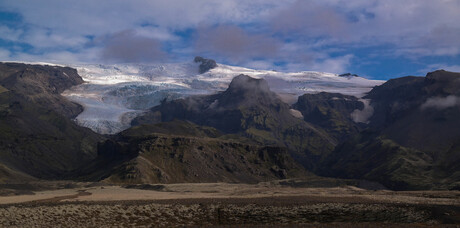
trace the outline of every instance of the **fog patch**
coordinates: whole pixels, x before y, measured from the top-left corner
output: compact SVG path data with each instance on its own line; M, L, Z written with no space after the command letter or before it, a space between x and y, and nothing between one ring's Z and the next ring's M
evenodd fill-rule
M290 109L289 111L291 115L297 118L302 119L303 119L303 116L301 112L297 110L293 109Z
M364 104L364 108L362 110L356 109L351 113L351 117L354 122L359 123L364 123L368 124L369 122L369 118L372 117L373 113L374 113L374 109L370 104L370 99L360 99L359 101L363 103Z
M210 109L216 109L218 107L219 103L218 99L214 100L208 107Z
M350 99L345 97L333 97L330 99L335 100L343 100L350 101Z
M429 108L434 108L440 110L447 109L445 108L453 107L459 105L460 105L460 98L456 96L452 95L450 95L446 97L436 97L428 98L425 103L422 104L421 107L422 110Z
M300 97L296 94L288 93L277 93L278 96L281 101L290 105L291 105L297 102L298 101L298 97Z
M281 78L268 75L264 75L264 77L263 77L267 82L270 88L273 89L280 90L284 90L292 87L290 83L287 81Z

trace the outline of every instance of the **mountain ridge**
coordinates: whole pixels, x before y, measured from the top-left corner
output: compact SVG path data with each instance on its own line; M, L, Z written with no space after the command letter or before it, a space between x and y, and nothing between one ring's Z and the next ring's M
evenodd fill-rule
M192 62L150 65L131 64L125 65L121 64L115 65L73 65L87 83L68 90L63 94L68 98L86 107L85 111L76 118L81 125L90 128L99 133L106 134L115 134L130 127L130 120L146 110L161 103L163 99L171 100L196 95L207 95L226 90L233 78L241 74L245 74L255 78L264 78L272 90L281 96L285 101L294 103L298 97L306 93L314 93L320 91L339 92L351 95L362 96L374 86L383 83L383 81L369 80L358 77L348 78L339 76L335 74L309 71L292 73L287 73L271 71L257 70L220 64L200 74L200 63Z
M340 178L362 179L379 182L392 189L399 190L422 189L458 189L460 185L460 172L456 165L460 160L460 122L457 117L460 113L460 73L441 71L429 72L426 77L405 77L391 80L374 88L362 98L336 93L323 92L302 94L295 102L286 102L279 89L284 84L270 77L253 77L241 74L233 78L226 89L210 94L189 94L185 97L163 97L161 101L142 115L130 117L134 126L113 135L100 135L78 125L71 119L80 116L89 106L81 106L68 99L71 91L88 92L81 88L105 89L102 93L112 93L112 88L103 82L101 87L96 86L102 81L85 82L74 69L64 67L1 63L0 72L0 182L32 180L36 178L88 181L101 181L109 183L146 183L213 182L217 181L254 183L260 181L289 178L304 178L317 174ZM134 94L141 88L130 82L125 85L122 77L108 75L116 85L120 83L124 86L117 93ZM367 120L356 119L356 115L370 107L372 112L366 114ZM218 67L200 75L207 77L224 68ZM174 89L185 88L176 83ZM192 66L198 73L198 65ZM162 87L148 87L155 90Z
M63 173L78 169L96 156L96 142L103 138L90 130L77 125L70 119L82 112L82 106L69 101L60 95L62 91L76 85L83 83L83 81L75 69L52 66L45 66L10 63L0 63L0 85L7 90L0 94L0 164L6 167L3 175L8 176L5 181L14 181L18 176L18 179L29 178L23 176L31 176L37 178L58 178Z
M441 188L445 187L455 189L459 188L460 169L454 167L460 160L460 151L457 145L460 141L460 122L458 118L460 114L460 103L449 101L447 97L458 96L460 89L460 74L441 70L428 73L426 77L405 77L391 80L373 89L365 98L371 99L371 104L375 110L374 114L370 119L369 129L337 148L325 162L325 166L336 167L331 169L322 169L323 174L346 176L352 178L359 178L366 177L371 180L375 180L395 189L420 188ZM378 164L365 167L366 162L371 158L366 159L365 153L382 158L376 160ZM354 170L355 174L347 175L345 170ZM436 102L430 104L430 99L437 99ZM446 105L439 105L446 101Z

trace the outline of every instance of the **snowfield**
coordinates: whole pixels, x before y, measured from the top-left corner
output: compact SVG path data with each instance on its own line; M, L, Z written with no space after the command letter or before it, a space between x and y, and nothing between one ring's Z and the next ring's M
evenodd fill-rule
M215 68L203 74L198 74L199 64L192 62L188 63L179 63L151 65L103 65L99 64L89 65L68 65L77 69L79 74L86 83L72 88L62 94L69 99L82 105L85 109L75 120L79 125L87 127L100 134L115 134L130 127L131 120L146 110L159 104L163 99L170 100L195 95L201 95L210 94L225 90L233 78L240 74L245 74L255 78L262 78L266 79L271 89L278 94L286 103L293 103L297 101L297 97L306 93L328 92L339 93L361 97L375 86L383 83L385 81L371 80L360 77L342 77L336 74L310 71L291 73L278 72L274 71L257 70L220 64Z

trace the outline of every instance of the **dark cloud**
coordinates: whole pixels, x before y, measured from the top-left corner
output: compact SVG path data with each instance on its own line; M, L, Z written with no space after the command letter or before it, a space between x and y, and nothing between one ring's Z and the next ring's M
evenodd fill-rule
M281 45L279 41L266 35L256 34L249 34L240 27L229 25L220 25L222 26L204 28L198 29L198 37L195 45L197 52L220 56L235 61L240 61L255 58L268 58L275 57L278 53Z
M102 51L102 60L109 62L129 63L138 62L146 63L147 62L153 62L165 60L167 58L167 54L161 49L161 44L158 40L138 35L132 30L125 30L114 34L105 39L105 45Z
M448 66L458 70L456 63L460 58L460 13L460 1L456 0L352 0L227 0L223 1L207 0L135 0L131 1L113 0L80 0L67 5L58 0L2 0L0 4L1 14L5 15L0 26L0 39L7 42L0 42L0 53L5 60L102 62L140 62L163 61L165 56L175 60L188 60L197 55L204 55L224 63L267 69L288 70L314 70L343 72L344 66L352 66L359 71L366 71L384 75L408 68L427 68L423 66ZM380 67L374 63L383 62L396 59L394 66L387 68L387 73L376 69ZM355 66L359 63L368 61L368 65ZM349 60L348 56L353 56L353 66ZM402 63L401 58L411 60Z
M422 46L431 51L426 54L428 55L456 55L460 53L460 28L451 27L445 26L439 26L432 29L428 34L421 38L419 45Z
M286 8L281 10L271 17L270 23L274 31L292 35L293 33L311 37L320 36L334 36L342 34L346 31L346 25L348 20L346 16L339 13L334 8L311 1L298 1Z

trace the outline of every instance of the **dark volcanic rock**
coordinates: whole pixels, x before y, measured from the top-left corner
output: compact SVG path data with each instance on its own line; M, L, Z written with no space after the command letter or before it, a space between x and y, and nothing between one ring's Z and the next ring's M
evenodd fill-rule
M363 103L359 101L357 97L334 93L321 92L316 94L306 94L299 97L297 102L293 106L293 108L301 112L304 118L304 120L326 130L330 134L340 141L341 141L359 132L359 125L352 120L351 113L356 110L362 110L364 107Z
M207 59L198 56L194 58L194 62L199 63L200 63L199 68L199 73L201 74L206 72L212 69L217 67L217 62L211 59Z
M175 120L173 119L187 120L200 125L213 127L226 134L237 134L251 139L266 145L279 145L288 147L293 155L307 167L313 166L315 159L332 150L336 142L333 138L329 137L327 133L296 117L291 114L290 106L280 100L278 96L269 89L267 82L263 79L257 79L244 75L239 75L233 79L226 91L214 95L190 97L167 102L153 108L145 115L135 119L132 124L149 124Z
M77 169L96 157L96 144L102 137L96 134L89 129L77 126L70 118L79 114L82 110L81 106L71 102L59 94L72 86L80 84L84 81L79 77L75 69L65 67L32 65L16 63L0 63L0 87L5 89L0 94L0 163L7 167L12 172L22 172L38 178L61 178L64 173ZM5 176L11 180L17 181L11 175L0 172L0 179Z
M75 69L67 67L32 65L17 63L0 63L0 85L17 94L27 99L27 101L48 107L57 112L70 118L74 117L83 111L83 108L79 105L70 101L59 95L65 90L73 86L80 84L84 82Z
M366 178L370 180L378 181L393 189L412 189L447 188L452 189L460 186L460 166L456 165L460 163L460 117L460 73L441 71L430 72L424 77L415 77L411 76L389 80L380 86L375 87L365 98L370 99L375 112L370 119L369 129L340 146L331 154L321 166L323 174L335 176L354 178Z
M237 182L256 183L260 181L298 177L307 175L303 168L291 158L286 148L271 146L262 146L233 137L231 140L227 139L215 129L196 125L192 123L183 121L174 121L151 125L143 125L132 128L120 133L114 140L109 140L102 146L101 150L114 151L101 153L99 157L92 165L92 169L86 169L86 178L93 180L105 179L106 182L119 183L172 183L195 182Z
M360 77L356 74L346 73L338 75L341 77L349 77L347 78L354 77Z

